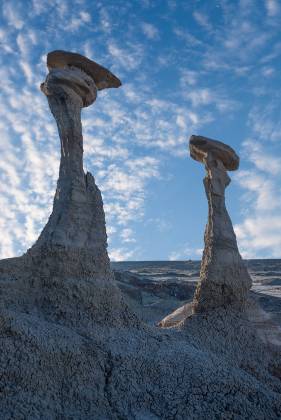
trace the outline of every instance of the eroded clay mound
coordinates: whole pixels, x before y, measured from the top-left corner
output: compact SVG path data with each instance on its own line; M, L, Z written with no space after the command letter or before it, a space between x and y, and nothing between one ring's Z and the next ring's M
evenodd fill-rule
M143 419L172 418L179 419L230 418L277 419L281 414L280 381L274 372L270 371L269 356L265 357L262 349L250 336L246 341L244 331L238 345L233 350L233 341L237 339L238 327L231 333L233 338L223 340L225 329L232 329L238 320L221 322L220 317L206 321L207 316L180 330L164 330L145 327L126 306L112 278L108 277L107 281L91 275L86 259L79 255L80 266L72 253L68 257L66 251L55 259L54 250L52 255L39 262L26 257L0 261L0 288L2 300L0 316L1 349L0 378L1 392L0 409L2 418L56 418ZM64 272L64 264L72 260L76 267L67 265ZM248 356L253 350L253 357Z

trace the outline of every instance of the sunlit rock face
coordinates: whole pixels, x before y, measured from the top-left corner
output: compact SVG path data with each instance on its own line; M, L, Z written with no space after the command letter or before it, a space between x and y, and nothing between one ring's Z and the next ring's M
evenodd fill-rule
M206 171L206 176L204 179L204 185L208 203L208 221L205 232L205 245L201 267L200 280L194 296L194 312L200 312L231 305L241 309L244 307L247 298L247 294L252 284L251 279L239 253L236 239L231 220L225 206L225 189L231 182L226 170L236 170L239 165L239 158L231 147L221 142L200 136L191 136L189 145L191 157L205 165Z

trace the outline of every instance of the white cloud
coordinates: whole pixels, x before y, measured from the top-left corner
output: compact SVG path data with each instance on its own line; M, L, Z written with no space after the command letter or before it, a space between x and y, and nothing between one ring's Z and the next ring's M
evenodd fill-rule
M4 2L3 7L3 14L7 21L9 25L13 26L14 28L18 30L22 28L24 24L24 20L20 13L20 4L17 2L11 1L8 1Z
M273 96L273 99L263 106L254 106L249 114L248 120L248 124L251 128L255 135L259 140L264 141L269 141L276 142L281 140L281 126L280 113L279 100L275 100ZM279 96L279 91L275 93Z
M100 27L102 31L108 34L111 33L113 26L111 19L111 17L105 7L101 7L100 11L99 12L100 17L99 21Z
M196 22L205 29L205 30L210 31L212 30L212 26L208 18L204 13L197 11L196 10L193 14L193 16Z
M244 197L247 203L248 207L250 202L252 208L256 211L270 211L279 207L281 203L281 198L279 194L278 188L275 184L273 180L262 174L254 170L244 171L240 170L234 177L236 181L238 181L242 188L246 189L247 193Z
M172 261L180 260L195 259L201 258L202 256L203 249L201 248L193 248L188 244L186 244L176 250L171 252L168 257L169 260Z
M164 218L157 217L155 218L151 218L145 221L145 222L147 225L151 225L158 230L158 231L163 233L166 232L170 231L172 228L172 224Z
M80 11L77 16L73 17L72 18L68 25L68 29L72 31L75 31L79 29L83 25L91 22L91 16L88 12L82 11Z
M244 216L243 221L235 226L235 230L242 255L246 258L267 257L275 257L280 258L281 254L280 250L281 242L280 236L281 222L281 189L279 181L281 172L281 159L277 156L264 151L262 144L258 141L248 140L244 142L244 149L243 156L247 157L254 166L252 169L240 171L233 177L246 192L242 197L242 205Z
M240 246L240 250L244 258L256 258L258 257L281 258L281 237L280 233L281 229L281 218L278 214L274 216L272 214L260 216L256 215L245 219L244 222L234 227Z
M159 38L159 33L158 29L154 25L147 23L143 22L141 26L143 32L148 39L154 40Z
M13 83L13 68L8 71L2 71L2 90L4 94L0 99L0 121L1 143L0 180L1 224L1 231L6 233L1 235L0 257L10 257L21 253L34 242L42 226L47 219L52 204L52 200L58 169L58 153L54 130L50 128L49 113L45 113L45 101L42 95L31 87L20 87ZM27 68L27 75L31 80L33 76L31 68ZM25 64L19 61L18 66Z
M271 67L263 67L262 70L262 75L266 77L270 77L275 73L275 69Z
M116 262L117 261L127 261L131 259L134 256L135 250L129 250L125 248L114 248L116 249L111 249L109 252L109 256L111 260L112 261Z
M32 51L32 47L38 43L38 36L34 30L30 30L24 33L20 31L18 35L17 34L16 41L17 45L19 49L21 55L26 59L26 58Z
M202 46L203 45L202 41L189 32L184 29L182 29L178 27L175 27L174 26L173 31L178 38L186 43L187 46L191 48L194 47Z
M198 72L192 71L194 70L183 69L181 72L180 85L184 88L187 86L185 85L189 85L193 86L197 84L198 78Z
M33 84L33 73L31 67L27 61L21 60L20 60L19 64L21 68L22 69L25 76L28 84L31 85Z
M279 6L278 1L274 0L265 0L265 4L267 12L270 17L274 17L275 16L279 13L280 9L280 4Z
M136 242L136 240L133 236L134 233L132 229L130 228L126 228L121 231L120 236L123 242L126 243L132 243Z
M119 64L123 68L129 70L133 70L137 68L141 64L143 57L143 50L140 44L136 44L132 45L127 44L126 46L120 47L115 40L110 40L107 45L109 54L111 55L115 62Z
M272 175L276 175L281 174L281 158L264 150L264 148L257 140L253 140L249 139L243 143L244 149L243 155L256 166L256 168L260 170L268 173Z
M147 156L140 158L131 159L126 162L124 166L119 166L112 164L98 172L98 176L100 180L99 184L106 198L105 205L106 212L111 222L112 218L117 224L124 225L133 220L140 220L143 216L144 207L146 184L150 179L159 176L159 162L157 159Z
M183 92L184 98L190 101L193 107L197 108L203 106L208 106L214 104L218 111L222 112L226 112L234 110L237 106L237 103L233 100L229 99L224 95L216 91L209 88L204 88L190 89L190 88Z
M221 3L222 17L226 24L217 24L215 29L209 27L209 21L207 15L196 10L194 16L198 23L208 31L208 35L212 38L205 44L201 45L200 55L202 59L201 69L208 71L226 71L238 75L243 76L252 72L251 77L259 69L259 60L271 60L279 54L275 50L275 39L278 34L278 22L262 14L263 7L262 3L258 6L252 1L240 1L235 4L230 2L225 2ZM272 16L278 12L279 7L278 2L269 0L266 3L268 14Z

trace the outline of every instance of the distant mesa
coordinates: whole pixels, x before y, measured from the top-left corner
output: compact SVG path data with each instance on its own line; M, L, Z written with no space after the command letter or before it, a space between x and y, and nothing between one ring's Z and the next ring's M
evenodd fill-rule
M121 81L112 73L109 70L84 56L77 53L69 52L61 50L57 50L50 52L47 56L47 66L49 70L54 69L62 69L73 66L79 68L92 77L95 83L98 90L101 90L107 88L117 88L121 86Z

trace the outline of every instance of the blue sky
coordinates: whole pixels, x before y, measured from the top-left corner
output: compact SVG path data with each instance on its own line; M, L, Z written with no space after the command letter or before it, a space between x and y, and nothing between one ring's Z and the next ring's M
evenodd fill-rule
M38 89L46 74L46 53L55 49L64 49L84 54L113 71L123 82L122 88L100 91L96 103L83 111L85 168L93 173L103 193L106 214L110 256L114 260L199 259L202 253L204 228L207 218L207 206L202 182L204 167L189 157L187 140L191 134L199 134L224 141L232 146L241 157L240 170L230 173L232 182L227 191L227 204L236 232L241 253L245 257L281 257L281 108L280 104L281 2L276 0L184 0L134 0L129 1L43 0L25 1L3 0L0 18L0 209L0 257L19 255L35 241L51 210L59 166L59 141L55 123L49 111L46 99Z

